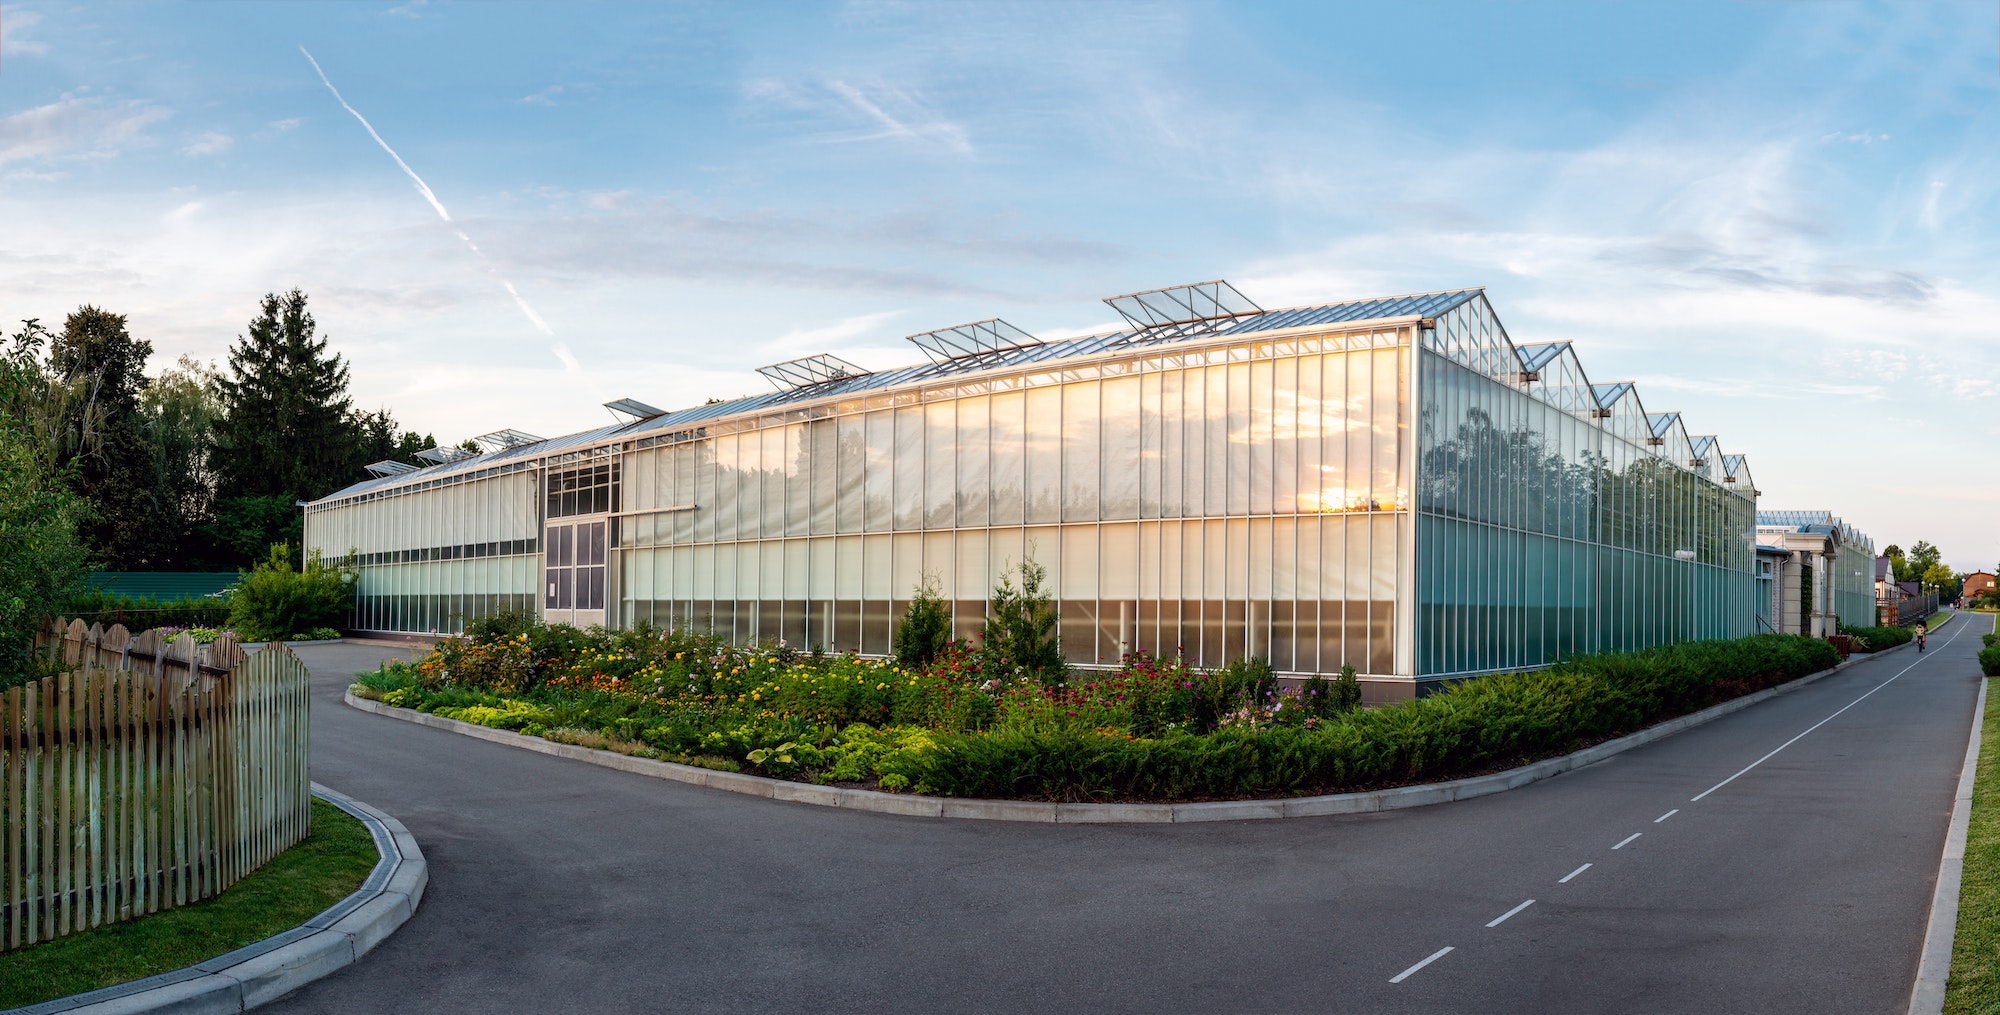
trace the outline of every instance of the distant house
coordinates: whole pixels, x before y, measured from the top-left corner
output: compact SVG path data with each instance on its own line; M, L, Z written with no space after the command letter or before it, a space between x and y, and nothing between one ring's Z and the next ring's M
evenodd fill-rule
M1992 573L1981 571L1975 571L1962 576L1961 603L1969 603L1982 593L1996 589L1996 576Z

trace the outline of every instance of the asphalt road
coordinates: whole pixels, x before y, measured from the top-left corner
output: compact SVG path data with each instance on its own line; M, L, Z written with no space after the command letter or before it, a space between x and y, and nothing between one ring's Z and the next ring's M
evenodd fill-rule
M390 653L358 645L300 649L315 673L314 778L396 815L413 830L431 863L431 886L416 917L366 959L271 1006L283 1012L967 1011L1889 1012L1907 1004L1979 680L1973 654L1992 617L1965 614L1941 631L1926 655L1900 648L1738 714L1553 780L1474 801L1372 815L1187 826L1052 826L859 814L704 790L516 750L355 711L338 701L350 675Z

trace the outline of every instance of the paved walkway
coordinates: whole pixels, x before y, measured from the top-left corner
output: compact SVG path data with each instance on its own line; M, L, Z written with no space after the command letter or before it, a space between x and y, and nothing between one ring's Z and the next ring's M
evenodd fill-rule
M433 866L429 892L418 916L368 958L272 1007L281 1012L967 1011L1900 1011L1910 987L1979 679L1972 655L1992 618L1965 614L1940 633L1926 656L1902 649L1691 732L1521 790L1457 804L1369 815L1217 825L1088 827L899 818L780 803L628 775L360 713L338 702L349 675L393 653L350 644L299 650L315 672L314 778L396 815L414 831ZM1693 799L1788 742L1789 746L1698 800ZM1390 979L1444 948L1453 949L1394 984Z

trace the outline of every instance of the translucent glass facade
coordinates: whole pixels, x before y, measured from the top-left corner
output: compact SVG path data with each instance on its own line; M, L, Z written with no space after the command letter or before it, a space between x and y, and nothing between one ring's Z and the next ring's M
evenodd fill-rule
M952 600L958 632L975 633L1000 573L1027 556L1046 566L1060 603L1062 645L1073 664L1111 663L1130 650L1182 655L1204 666L1258 654L1284 673L1334 672L1346 664L1380 684L1544 663L1565 654L1751 631L1755 623L1751 549L1754 497L1743 460L1646 413L1631 385L1591 385L1567 345L1514 347L1478 289L1257 314L1200 335L1114 333L756 396L359 484L307 507L308 545L362 555L358 629L444 632L499 606L539 607L554 620L708 628L730 636L883 654L912 589L928 577ZM609 549L602 561L585 553L600 525Z
M306 545L332 558L354 553L362 575L352 628L363 630L423 633L461 631L464 621L504 609L534 608L539 556L537 497L539 473L530 463L519 462L445 479L430 479L345 498L337 495L307 507Z
M1744 466L1739 482L1727 482L1712 438L1689 439L1675 415L1647 413L1630 384L1592 386L1567 345L1517 352L1482 299L1446 313L1426 336L1419 369L1418 476L1417 674L1435 676L1533 666L1576 653L1623 650L1674 641L1746 635L1756 630L1755 505Z

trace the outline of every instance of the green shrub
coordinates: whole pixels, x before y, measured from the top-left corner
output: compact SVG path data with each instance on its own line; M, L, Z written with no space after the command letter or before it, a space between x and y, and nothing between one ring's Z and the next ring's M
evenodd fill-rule
M999 584L993 589L988 616L981 635L981 651L992 678L1002 680L1028 678L1059 689L1067 681L1069 671L1060 646L1057 609L1046 587L1047 570L1030 558L1003 575Z
M185 627L218 628L227 625L231 606L225 597L186 597L168 600L125 595L102 589L87 589L62 600L55 612L58 616L83 619L86 623L119 624L134 632L162 627Z
M1978 661L1983 674L1988 677L2000 676L2000 645L1985 647L1978 654Z
M1857 639L1854 643L1854 650L1860 652L1875 652L1907 643L1914 638L1914 632L1909 628L1889 626L1873 627L1850 627L1842 624L1841 631Z
M951 605L941 597L934 577L926 576L916 588L902 620L896 628L893 647L896 660L905 667L917 669L927 666L942 652L952 639Z
M1350 712L1309 729L1303 726L1224 727L1209 735L1176 732L1154 739L1136 739L1080 730L1000 729L985 735L937 734L935 749L912 757L906 773L913 783L943 795L1068 800L1175 800L1330 792L1403 782L1449 778L1562 753L1834 665L1838 659L1827 641L1767 634L1733 641L1699 642L1628 653L1582 657L1546 670L1472 678L1422 699L1369 711Z
M38 441L20 429L12 418L0 414L0 689L50 674L50 665L32 650L35 637L57 605L82 589L88 559L77 530L90 508L70 488L67 475L49 472L47 461L37 454ZM15 396L16 360L0 355L0 404Z
M1576 658L1549 669L1466 679L1413 702L1362 711L1354 672L1282 689L1266 663L1252 658L1210 673L1134 652L1114 671L1084 673L1056 687L1020 675L997 680L978 649L953 643L923 670L849 656L803 655L774 647L732 648L706 635L535 627L486 644L451 638L416 663L392 664L357 678L353 693L407 707L668 760L718 759L773 776L952 795L1070 800L1180 800L1331 792L1463 776L1555 755L1831 666L1837 661L1828 641L1773 635Z
M522 636L543 626L536 614L529 610L505 609L473 621L465 627L465 637L476 644L486 645L509 640Z
M287 546L278 543L271 548L270 557L245 574L230 599L229 625L246 641L282 640L295 633L338 623L351 611L357 572L346 562L326 563L316 549L306 558L303 569L294 570Z

